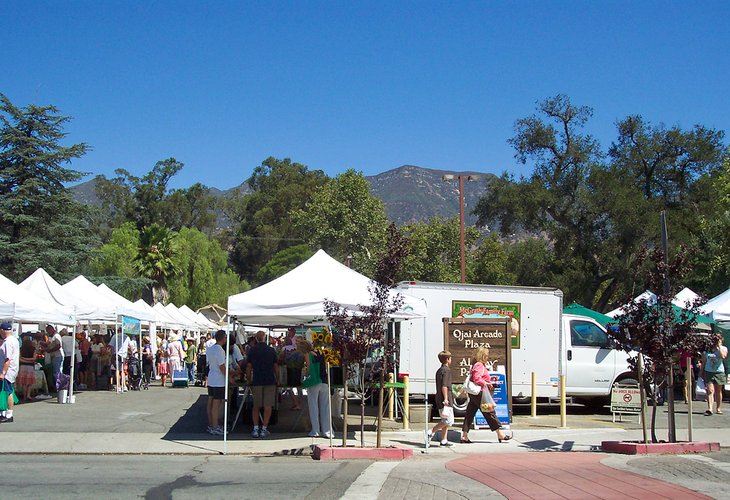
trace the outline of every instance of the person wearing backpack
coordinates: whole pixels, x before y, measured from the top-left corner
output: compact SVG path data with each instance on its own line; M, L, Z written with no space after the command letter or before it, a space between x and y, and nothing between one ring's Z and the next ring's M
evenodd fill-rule
M327 369L326 362L321 354L312 351L312 344L305 340L298 342L298 348L304 356L304 366L303 371L305 377L301 385L307 389L307 399L311 426L310 437L317 437L321 435L327 438L332 438L331 430L329 394L329 386L327 382Z

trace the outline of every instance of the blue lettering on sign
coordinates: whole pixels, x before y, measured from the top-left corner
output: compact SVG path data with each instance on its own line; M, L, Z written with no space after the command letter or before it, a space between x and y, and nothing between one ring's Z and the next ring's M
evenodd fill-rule
M493 398L496 404L496 415L503 427L509 428L510 424L508 401L508 392L506 386L506 378L504 374L500 373L490 373L491 382L494 388ZM476 427L488 427L486 420L480 409L476 412L474 423Z

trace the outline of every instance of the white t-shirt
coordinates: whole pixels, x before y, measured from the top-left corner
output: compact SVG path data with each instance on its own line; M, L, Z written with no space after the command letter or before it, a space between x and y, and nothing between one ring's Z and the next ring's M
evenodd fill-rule
M62 338L59 333L55 333L51 338L48 344L53 343L59 346L59 349L50 353L52 357L64 357L64 354Z
M211 338L205 342L206 350L213 346L216 342L214 338Z
M19 369L19 340L13 335L8 335L2 345L0 345L0 371L8 358L10 361L9 367L5 377L10 383L14 383Z
M225 350L219 344L215 344L206 350L206 360L209 366L208 383L208 387L225 387L225 374L218 368L222 365L225 365L226 359Z

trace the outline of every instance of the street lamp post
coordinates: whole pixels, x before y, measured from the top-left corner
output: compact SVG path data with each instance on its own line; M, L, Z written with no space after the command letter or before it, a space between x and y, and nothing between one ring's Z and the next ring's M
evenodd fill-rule
M465 236L464 189L464 180L470 181L479 180L480 176L476 175L458 174L447 174L442 176L442 180L447 181L458 179L459 183L460 216L460 253L461 275L461 283L466 283L465 266Z

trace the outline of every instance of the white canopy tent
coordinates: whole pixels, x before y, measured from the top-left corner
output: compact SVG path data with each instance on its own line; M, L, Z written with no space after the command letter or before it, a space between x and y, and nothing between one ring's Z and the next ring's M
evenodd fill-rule
M730 322L730 288L728 290L709 300L702 308L702 313L711 316L714 321L724 323Z
M221 327L217 324L208 319L206 316L199 312L198 313L197 311L196 316L201 324L207 325L207 329L212 330L217 330Z
M228 313L243 323L255 325L277 325L322 324L327 322L324 310L324 301L328 299L336 302L354 314L359 312L358 305L368 305L372 301L367 287L374 282L365 276L343 265L331 257L324 250L319 250L309 259L296 268L276 279L255 289L228 297ZM404 295L404 302L400 310L393 315L394 318L405 319L426 316L426 309L424 300Z
M655 303L657 299L655 294L648 290L647 290L642 293L633 299L633 302L637 303L642 301L646 301L650 304ZM623 306L622 306L604 314L609 317L614 318L620 316L624 314Z
M688 304L686 303L691 303L698 299L699 295L689 288L686 287L676 294L672 300L672 303L677 306L683 308Z
M179 310L173 303L169 303L163 307L169 315L177 320L181 324L183 329L190 331L195 331L200 330L200 326L195 322L188 318L183 314Z
M195 312L186 305L183 305L178 308L179 313L190 320L193 323L198 326L198 330L207 330L211 329L209 325L207 319L205 322L201 321Z
M111 300L121 308L123 308L128 311L130 316L143 321L155 322L157 318L156 314L148 312L148 310L140 307L128 299L119 294L107 286L106 284L103 283L97 286L97 288L101 294Z
M181 323L180 319L171 315L162 303L156 303L153 308L160 316L167 319L166 323L170 326L167 326L172 329L181 330L185 328L185 324Z
M366 306L372 303L369 287L374 284L373 280L347 267L331 257L323 250L319 250L308 260L282 276L264 285L228 298L228 317L245 324L268 326L279 325L326 324L327 320L324 309L324 300L331 300L355 315L360 313L360 305ZM391 316L395 319L408 319L426 317L426 301L400 293L404 300L399 310ZM227 427L224 436L224 455L227 447ZM426 430L429 424L428 413L428 405L426 405ZM424 329L424 356L425 358L427 341ZM228 360L226 360L226 385L228 378ZM395 296L398 292L392 290L391 295ZM228 417L226 407L224 418Z
M65 289L42 268L39 268L29 276L21 283L18 286L47 301L57 304L58 306L65 307L72 309L76 321L95 319L100 319L100 312L96 306L70 291Z
M73 309L64 306L37 295L15 283L0 274L0 318L22 322L44 322L70 325L74 324Z

